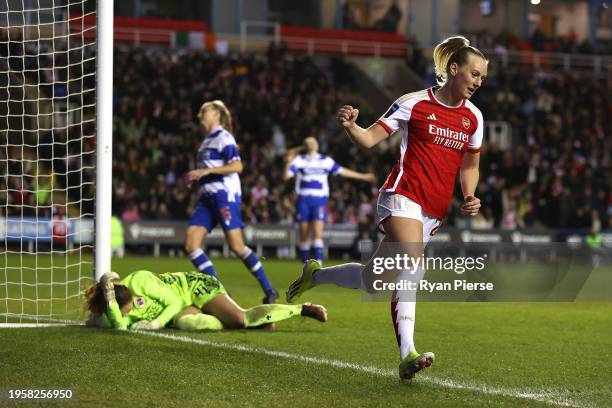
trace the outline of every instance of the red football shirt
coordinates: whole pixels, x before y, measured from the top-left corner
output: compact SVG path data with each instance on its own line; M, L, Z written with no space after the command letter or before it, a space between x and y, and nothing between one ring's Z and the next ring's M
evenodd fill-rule
M407 197L419 204L427 215L437 218L444 218L453 193L454 183L466 151L480 152L483 135L483 118L478 108L468 100L464 100L459 106L454 107L446 105L437 100L433 92L434 88L407 94L397 99L385 114L376 122L390 134L399 129L402 136L400 157L380 191L399 193Z

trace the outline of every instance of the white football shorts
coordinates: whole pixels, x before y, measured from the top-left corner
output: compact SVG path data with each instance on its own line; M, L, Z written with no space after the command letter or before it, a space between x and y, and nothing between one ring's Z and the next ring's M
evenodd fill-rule
M380 192L377 205L377 210L379 219L378 228L384 234L383 222L390 217L404 217L419 220L423 225L423 244L426 245L442 223L442 219L431 217L424 213L420 205L412 200L402 195L388 192Z

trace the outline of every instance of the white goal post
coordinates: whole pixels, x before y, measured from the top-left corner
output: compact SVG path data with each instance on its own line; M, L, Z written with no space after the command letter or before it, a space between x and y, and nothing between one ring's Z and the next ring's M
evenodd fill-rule
M112 197L112 86L113 64L113 0L0 0L0 327L15 327L21 324L80 321L84 287L111 268L110 229Z
M111 231L110 227L112 212L112 135L113 112L112 107L113 61L113 1L98 0L98 16L97 31L98 35L97 84L97 158L96 181L96 203L95 232L96 230L94 277L97 282L102 274L111 270Z

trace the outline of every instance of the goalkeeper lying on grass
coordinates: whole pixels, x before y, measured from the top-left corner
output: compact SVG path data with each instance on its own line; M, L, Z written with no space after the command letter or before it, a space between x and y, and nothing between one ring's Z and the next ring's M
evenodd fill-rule
M214 330L252 328L298 316L310 317L325 323L327 319L327 312L323 306L306 303L299 305L265 304L246 309L242 308L228 296L222 284L215 277L195 272L179 272L156 275L149 271L142 270L131 273L120 282L117 273L111 272L105 273L97 284L90 286L85 293L86 301L85 308L92 315L87 324L104 327L113 327L119 329L155 330L168 326L184 330Z

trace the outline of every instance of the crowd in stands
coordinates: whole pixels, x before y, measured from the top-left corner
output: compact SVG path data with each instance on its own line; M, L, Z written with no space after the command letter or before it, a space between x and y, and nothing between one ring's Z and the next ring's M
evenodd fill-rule
M333 118L339 102L346 99L344 92L353 85L344 75L343 62L335 61L326 68L318 68L308 56L290 58L283 47L269 49L267 56L227 57L205 52L179 52L167 50L127 50L117 52L115 57L114 158L113 162L114 208L126 220L151 219L186 219L190 216L196 194L188 190L184 177L185 173L195 166L196 153L204 135L195 117L204 100L222 99L232 111L235 134L245 169L241 175L246 222L292 222L295 216L292 182L282 182L286 149L301 144L305 137L314 136L319 139L322 149L339 163L361 171L374 171L371 160L356 161L357 149L339 133ZM340 179L332 181L333 198L330 207L330 222L356 223L358 219L372 217L374 194L370 185L348 182Z
M375 172L380 186L397 158L397 148L385 144L369 152L361 152L346 138L334 120L334 113L341 104L350 103L360 107L360 124L366 126L374 121L381 112L370 112L349 70L339 58L316 63L311 57L289 55L283 47L271 47L266 55L223 56L210 52L163 49L118 49L115 54L113 183L113 211L126 221L145 219L189 219L197 194L189 190L184 175L195 166L196 153L204 135L195 116L204 100L222 99L233 113L234 130L245 169L242 175L244 220L248 223L295 222L293 181L282 182L286 149L299 145L306 136L317 136L322 150L342 165L364 172ZM477 193L483 202L482 214L469 222L459 215L459 187L448 216L447 224L480 228L500 227L509 229L537 227L575 228L611 228L612 212L612 140L609 119L612 107L609 99L610 80L568 73L491 69L495 72L473 98L487 121L500 120L509 122L513 130L512 148L505 150L487 142L481 158L481 179ZM377 190L369 185L332 176L328 223L372 224L375 219ZM30 206L46 197L27 192L37 190L35 177L8 178L11 190L1 203L27 202ZM57 161L55 168L68 165L64 172L84 164L93 167L93 155L80 156L84 163ZM32 154L40 158L62 157L62 152L43 150ZM94 179L88 170L72 173L86 181ZM64 135L65 146L72 153L71 135ZM85 139L85 151L93 151L93 139ZM47 142L56 141L60 133L42 136ZM3 149L2 163L13 155L10 149ZM28 183L25 194L17 193ZM18 168L15 172L34 174Z
M509 73L499 69L477 93L474 100L487 120L501 120L510 122L513 132L513 148L503 151L489 144L481 157L481 180L477 194L484 203L482 224L509 228L541 226L567 228L611 227L612 217L612 131L609 119L612 107L609 95L610 79L576 75L561 72L535 73L524 69Z
M587 54L608 55L612 54L612 43L601 40L596 44L592 44L588 38L580 41L576 32L572 29L561 35L551 36L545 34L543 30L536 26L531 33L528 38L522 38L508 32L503 31L496 35L493 34L488 31L483 31L475 33L464 33L476 46L482 49L495 50L502 52L505 50L516 50L558 53Z
M0 69L4 74L0 76L0 115L3 127L0 140L0 216L7 215L50 217L65 213L65 203L70 204L73 216L80 214L93 214L94 210L95 120L96 95L95 90L95 43L82 44L80 34L50 38L22 40L22 30L3 30L0 34Z
M207 53L131 50L117 53L115 113L114 207L128 219L187 219L193 206L194 194L188 191L182 177L194 164L195 154L203 136L194 117L203 100L223 99L233 110L236 134L245 168L242 178L245 222L294 222L293 182L281 182L285 148L300 144L304 137L314 135L320 140L322 149L340 163L364 171L374 171L382 182L397 157L396 149L384 147L368 153L359 152L346 138L332 118L339 105L356 97L350 91L358 89L339 60L320 69L308 56L289 56L282 49L271 49L267 56L225 57ZM537 75L524 72L499 72L476 94L475 101L488 120L503 120L512 123L514 137L513 147L507 151L490 144L482 154L481 181L478 191L484 205L482 215L471 222L474 227L489 228L568 227L589 228L594 221L607 228L611 218L610 154L612 147L608 117L610 109L607 87L593 79L576 78L568 74ZM332 177L329 222L355 224L375 219L376 190L369 186ZM452 205L448 223L458 225L465 221L458 215L458 198ZM362 125L370 124L379 112L361 116ZM368 102L352 99L357 106Z

